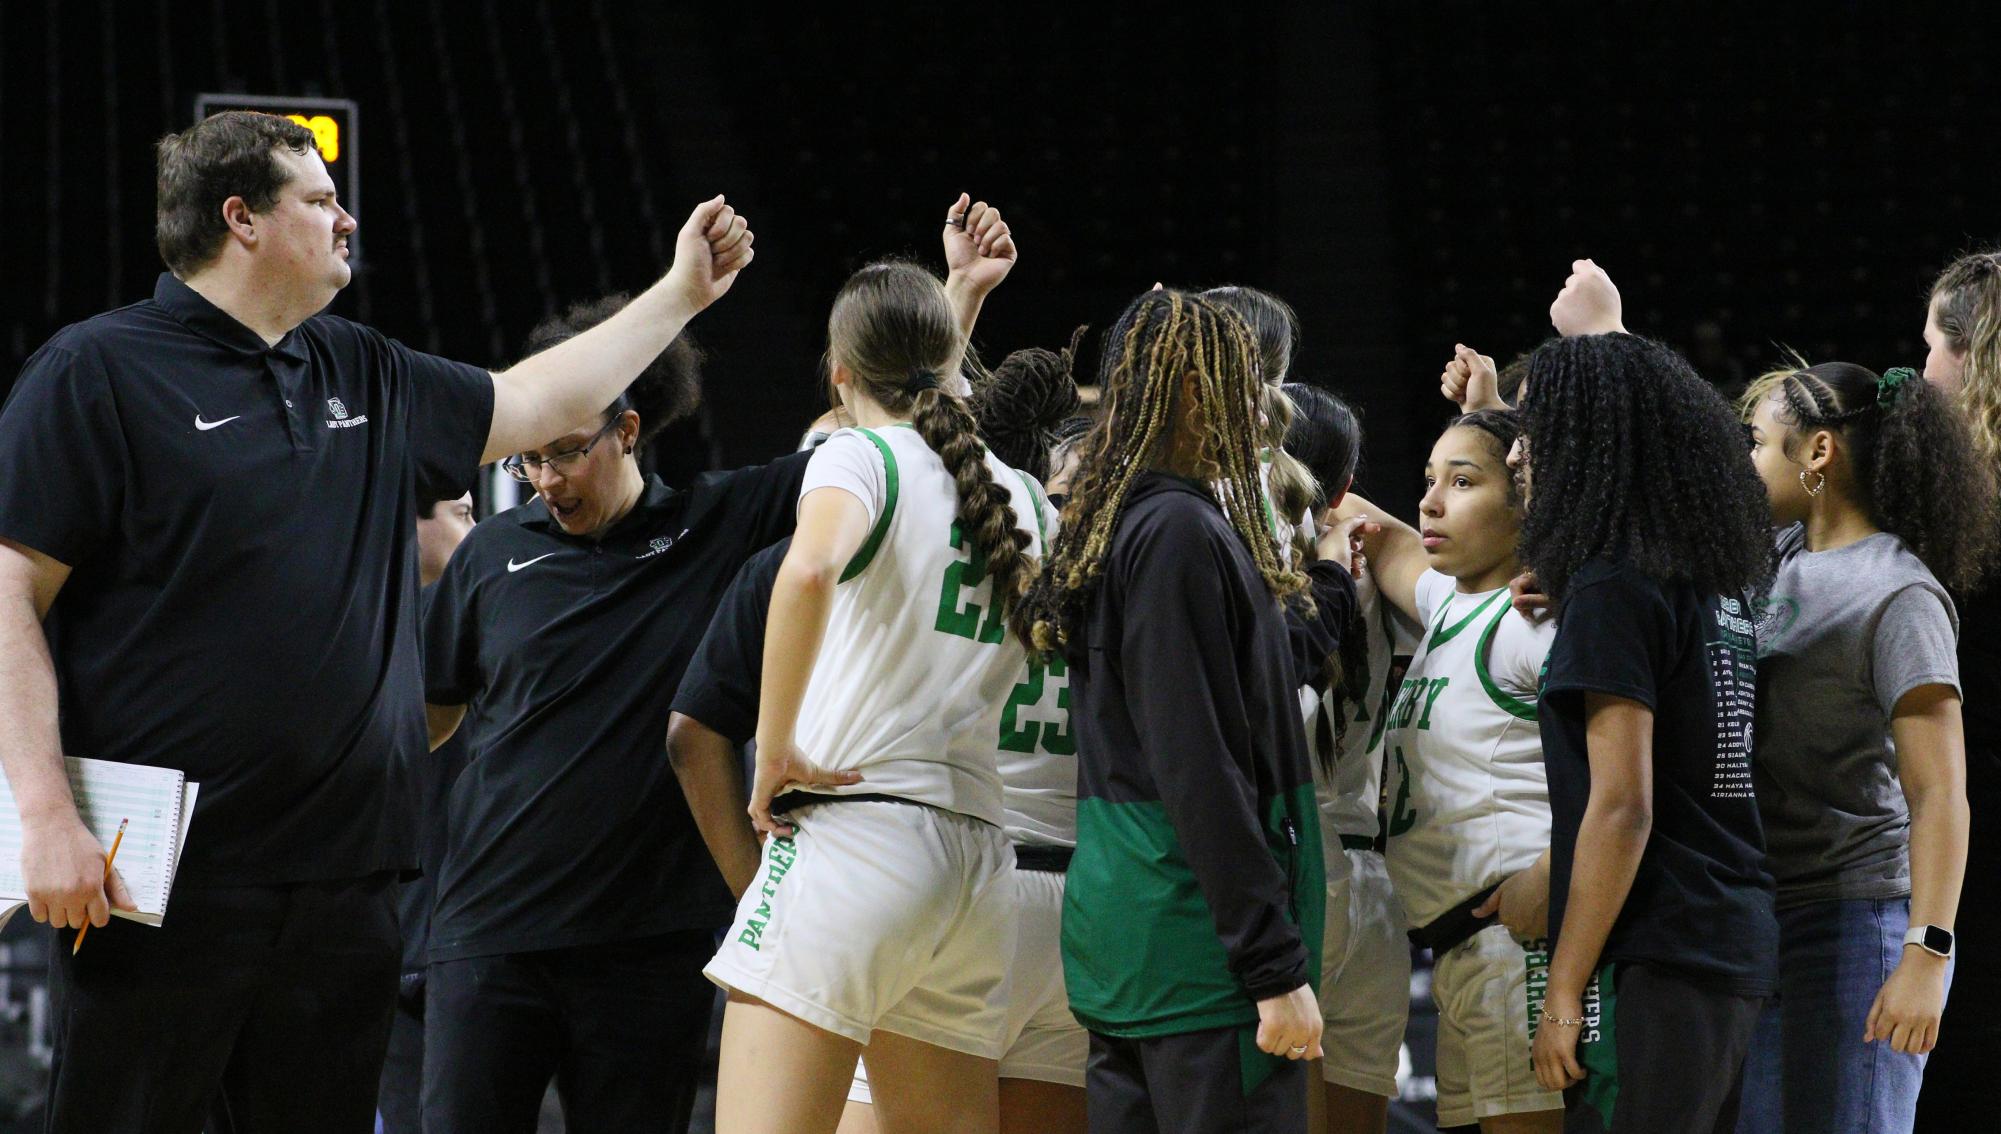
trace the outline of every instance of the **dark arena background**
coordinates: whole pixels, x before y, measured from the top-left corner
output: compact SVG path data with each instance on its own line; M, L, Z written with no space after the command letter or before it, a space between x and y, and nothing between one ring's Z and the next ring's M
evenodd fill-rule
M1333 388L1361 410L1368 440L1360 487L1403 515L1414 508L1423 456L1447 412L1436 378L1459 341L1506 361L1550 334L1546 312L1574 257L1594 257L1622 286L1630 325L1674 344L1713 382L1735 389L1789 349L1873 366L1922 365L1925 289L1953 254L2001 240L2001 24L1990 5L1576 6L1369 3L1037 8L684 5L587 0L217 0L213 3L9 0L0 6L0 395L31 352L61 326L148 296L161 267L152 238L153 141L191 123L200 94L351 101L342 139L358 193L359 269L333 308L425 351L499 368L515 360L532 325L569 302L647 286L668 266L674 231L693 203L720 191L755 224L757 263L693 331L709 355L704 412L653 448L669 482L787 452L822 405L815 377L830 296L868 258L904 252L936 263L939 220L962 188L1006 210L1021 264L985 307L976 341L990 361L1021 346L1060 347L1078 324L1105 327L1129 298L1152 285L1254 284L1289 299L1303 323L1293 378ZM47 1046L43 932L20 916L6 931L0 1129L37 1129ZM1429 1128L1428 998L1415 986L1410 1070L1391 1128ZM1097 365L1094 333L1079 378Z

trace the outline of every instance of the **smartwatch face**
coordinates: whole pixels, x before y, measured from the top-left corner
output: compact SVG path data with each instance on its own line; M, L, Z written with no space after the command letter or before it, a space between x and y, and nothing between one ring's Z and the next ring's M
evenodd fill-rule
M1953 941L1953 934L1939 927L1929 925L1924 927L1923 947L1936 954L1947 954L1951 952Z

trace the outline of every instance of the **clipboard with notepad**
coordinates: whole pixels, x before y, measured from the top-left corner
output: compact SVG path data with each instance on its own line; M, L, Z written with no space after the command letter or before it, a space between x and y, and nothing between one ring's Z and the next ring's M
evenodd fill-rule
M121 822L129 820L116 863L138 910L112 910L114 916L158 927L163 921L200 786L187 780L180 770L69 756L66 763L73 794L84 824L108 849ZM21 866L22 827L11 787L0 776L0 927L28 902Z

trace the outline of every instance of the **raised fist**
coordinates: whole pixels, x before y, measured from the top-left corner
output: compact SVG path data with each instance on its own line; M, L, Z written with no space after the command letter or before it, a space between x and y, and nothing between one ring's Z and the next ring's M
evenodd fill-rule
M943 234L944 253L949 272L948 283L962 284L980 295L989 292L1004 280L1017 261L1018 253L1009 228L998 209L962 193L948 212Z
M1441 394L1459 407L1462 414L1479 410L1508 408L1499 395L1496 367L1492 358L1481 354L1462 344L1455 344L1455 357L1447 365L1441 375Z
M752 261L754 237L746 218L738 214L719 195L697 206L676 235L674 263L667 273L693 312L701 311L728 292L741 269Z
M1621 296L1608 274L1589 259L1573 261L1572 271L1550 309L1551 322L1558 334L1565 337L1623 331Z

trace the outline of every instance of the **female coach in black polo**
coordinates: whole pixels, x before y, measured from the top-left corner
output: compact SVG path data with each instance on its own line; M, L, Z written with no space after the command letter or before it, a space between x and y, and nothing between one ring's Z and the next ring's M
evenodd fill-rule
M426 610L423 645L433 742L443 742L464 715L471 760L449 793L450 834L437 885L427 976L424 1126L429 1132L531 1132L552 1074L571 1129L678 1132L687 1126L715 991L700 972L735 904L697 834L663 750L670 700L722 594L745 558L789 533L807 454L700 480L682 492L640 472L637 453L658 428L693 409L699 390L693 350L683 341L671 348L595 421L504 463L536 489L536 498L478 525L447 566ZM576 308L536 329L530 351L584 331L623 305L617 298Z
M537 489L537 499L479 524L448 566L425 616L424 655L434 743L466 717L472 761L451 792L451 839L438 885L427 982L424 1123L429 1134L533 1131L539 1101L552 1074L573 1130L682 1131L687 1126L715 990L700 973L736 905L697 831L664 749L671 704L689 661L735 573L753 553L790 533L808 452L699 481L683 492L641 476L635 454L652 431L693 406L693 376L676 382L673 349L593 422L508 462ZM986 295L1012 267L1013 247L984 254L966 229L947 227L948 293L968 334ZM617 309L616 301L581 307L539 329L530 350L576 335ZM953 209L980 232L987 206L963 201Z

